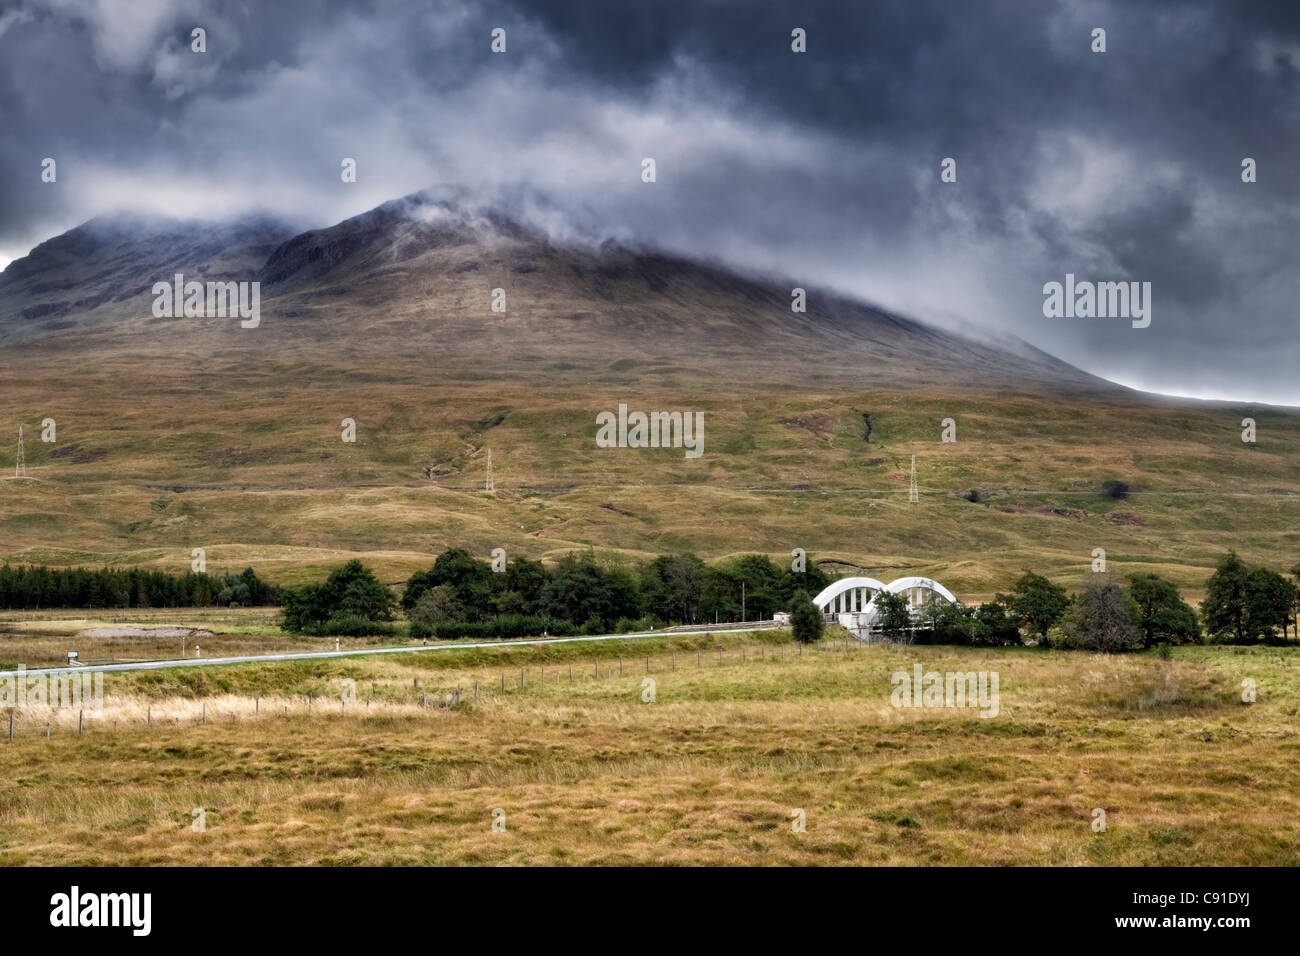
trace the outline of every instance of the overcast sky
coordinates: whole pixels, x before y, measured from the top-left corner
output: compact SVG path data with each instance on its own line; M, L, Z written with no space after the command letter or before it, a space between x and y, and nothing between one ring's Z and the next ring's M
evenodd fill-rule
M1017 335L1087 370L1129 385L1176 394L1300 404L1300 261L1300 4L1248 0L901 0L825 3L544 0L497 3L386 0L349 4L128 0L0 0L0 264L99 213L119 208L192 217L270 211L305 227L325 225L424 187L455 183L485 197L528 195L552 231L615 236L833 288L937 325ZM1044 282L1078 279L1152 282L1151 326L1139 330L1123 319L1044 318ZM340 182L341 158L357 159L358 183ZM40 182L42 158L57 159L57 183ZM207 53L190 52L191 28L206 29ZM807 53L791 52L791 29L807 30ZM940 182L940 162L956 159L957 183ZM656 159L657 183L641 182L642 158ZM489 50L494 27L506 29L506 54ZM1244 157L1256 159L1258 182L1242 183ZM1096 27L1106 29L1106 53L1091 51Z

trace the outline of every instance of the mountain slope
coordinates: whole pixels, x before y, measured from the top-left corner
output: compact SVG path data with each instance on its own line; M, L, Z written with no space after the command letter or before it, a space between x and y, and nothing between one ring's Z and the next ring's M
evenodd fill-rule
M1113 571L1159 570L1186 586L1200 586L1217 557L1232 546L1247 560L1288 568L1300 551L1300 416L1286 409L1161 399L1101 382L1019 342L982 344L810 288L806 314L790 312L791 281L766 280L619 244L560 243L508 216L420 194L326 228L293 235L265 222L198 229L161 223L87 224L11 265L0 284L0 381L0 557L64 564L118 562L185 571L194 547L206 548L210 569L256 568L276 581L302 582L357 554L395 583L448 545L541 558L593 547L625 557L691 549L708 556L758 550L786 560L794 547L880 577L930 573L961 593L1002 591L1027 567L1074 586L1102 547ZM154 319L150 286L176 272L264 282L261 325L245 330L235 318ZM609 448L596 444L597 416L619 408L702 413L705 423L703 456L689 460L680 448ZM26 426L26 478L12 478L18 426ZM1109 478L1136 489L1123 503L1098 492ZM1258 421L1259 442L1240 441L1241 418ZM914 454L920 495L913 504L906 493ZM492 289L505 289L507 312L491 312ZM40 441L46 417L57 421L57 441ZM496 491L482 492L489 449ZM941 440L944 420L955 422L957 442ZM74 303L106 295L90 312Z
M157 220L126 214L99 217L37 246L28 255L13 262L0 274L0 343L29 340L66 329L82 329L111 324L140 314L141 303L147 315L152 298L148 293L155 281L169 281L177 271L199 280L245 276L259 268L271 252L294 232L288 226L262 217L222 225L174 220Z
M0 342L15 342L68 330L112 326L115 335L142 337L144 344L214 354L253 343L225 321L202 319L157 320L151 314L151 284L181 271L189 278L258 279L262 284L262 324L255 337L259 351L304 357L345 348L369 362L421 352L476 362L485 374L543 367L560 372L674 365L702 375L736 374L748 380L787 381L829 376L853 379L886 377L901 388L927 382L1119 389L1019 342L1014 349L991 347L810 288L806 313L791 312L792 285L743 276L719 267L607 242L597 247L556 243L512 217L423 193L399 199L330 227L290 236L282 225L258 220L211 228L191 223L150 223L125 217L94 221L38 247L0 276ZM492 311L494 289L504 290L505 312Z

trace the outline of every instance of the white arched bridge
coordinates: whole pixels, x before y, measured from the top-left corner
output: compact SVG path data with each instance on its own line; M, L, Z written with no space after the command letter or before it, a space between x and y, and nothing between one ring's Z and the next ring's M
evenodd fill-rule
M879 613L875 603L875 596L882 591L906 594L912 614L917 616L923 606L932 603L960 603L947 588L930 578L911 576L898 579L887 584L871 577L850 577L835 581L812 599L825 617L842 625L860 637L867 636Z

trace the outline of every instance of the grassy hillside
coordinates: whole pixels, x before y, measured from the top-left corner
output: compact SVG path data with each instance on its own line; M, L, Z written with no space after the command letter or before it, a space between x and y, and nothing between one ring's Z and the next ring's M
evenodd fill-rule
M1300 558L1300 414L1284 410L1147 399L929 388L890 390L875 382L737 386L699 372L665 385L662 375L624 371L600 378L547 373L481 382L422 374L407 361L366 372L262 363L204 372L160 356L136 373L122 360L58 362L33 356L12 365L0 430L9 435L26 423L28 479L0 481L0 555L55 564L118 562L179 570L188 566L191 547L205 547L211 569L255 568L276 581L294 584L358 554L397 582L449 544L543 558L586 546L633 556L690 549L709 557L747 550L787 556L793 547L883 575L926 572L964 593L995 590L1027 566L1066 580L1085 572L1097 547L1121 570L1151 567L1188 586L1200 584L1218 554L1233 546L1248 559L1287 569ZM674 449L598 449L594 416L622 401L634 408L703 410L706 453L694 461ZM1135 491L1127 502L1099 494L1106 479L1125 480ZM916 454L921 502L906 502L910 455ZM58 444L41 444L38 423L47 416L58 421ZM1258 444L1242 444L1239 421L1248 415L1258 421ZM488 447L492 450L497 492L481 492ZM941 420L957 421L957 443L940 443ZM357 443L339 440L344 417L357 420ZM0 449L0 469L11 472L15 448ZM863 413L871 414L872 440L863 441ZM980 491L981 504L963 500L971 488Z

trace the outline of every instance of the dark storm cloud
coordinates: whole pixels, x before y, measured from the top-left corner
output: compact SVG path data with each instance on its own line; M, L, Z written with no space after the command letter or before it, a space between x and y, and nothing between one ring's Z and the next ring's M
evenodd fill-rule
M1014 333L1094 372L1144 388L1300 403L1294 311L1300 277L1295 249L1300 68L1300 5L1200 0L781 3L377 2L347 5L27 0L0 11L0 96L7 135L0 145L0 255L19 255L36 242L112 206L214 216L265 208L305 225L321 225L430 184L458 183L485 197L517 196L556 232L617 235L845 291L930 321ZM1041 287L1068 272L1083 278L1153 282L1153 322L1141 331L1122 321L1045 319ZM358 158L361 182L344 187L337 178L341 156ZM60 159L58 186L38 182L43 156ZM638 179L642 156L656 158L660 180L651 187ZM208 55L188 52L192 26L208 29ZM1259 183L1242 184L1239 163L1247 155L1259 161ZM489 31L507 28L509 53L488 53ZM939 183L939 161L957 158L958 183ZM808 31L808 54L790 53L790 30ZM1107 29L1107 53L1090 52L1092 28Z

